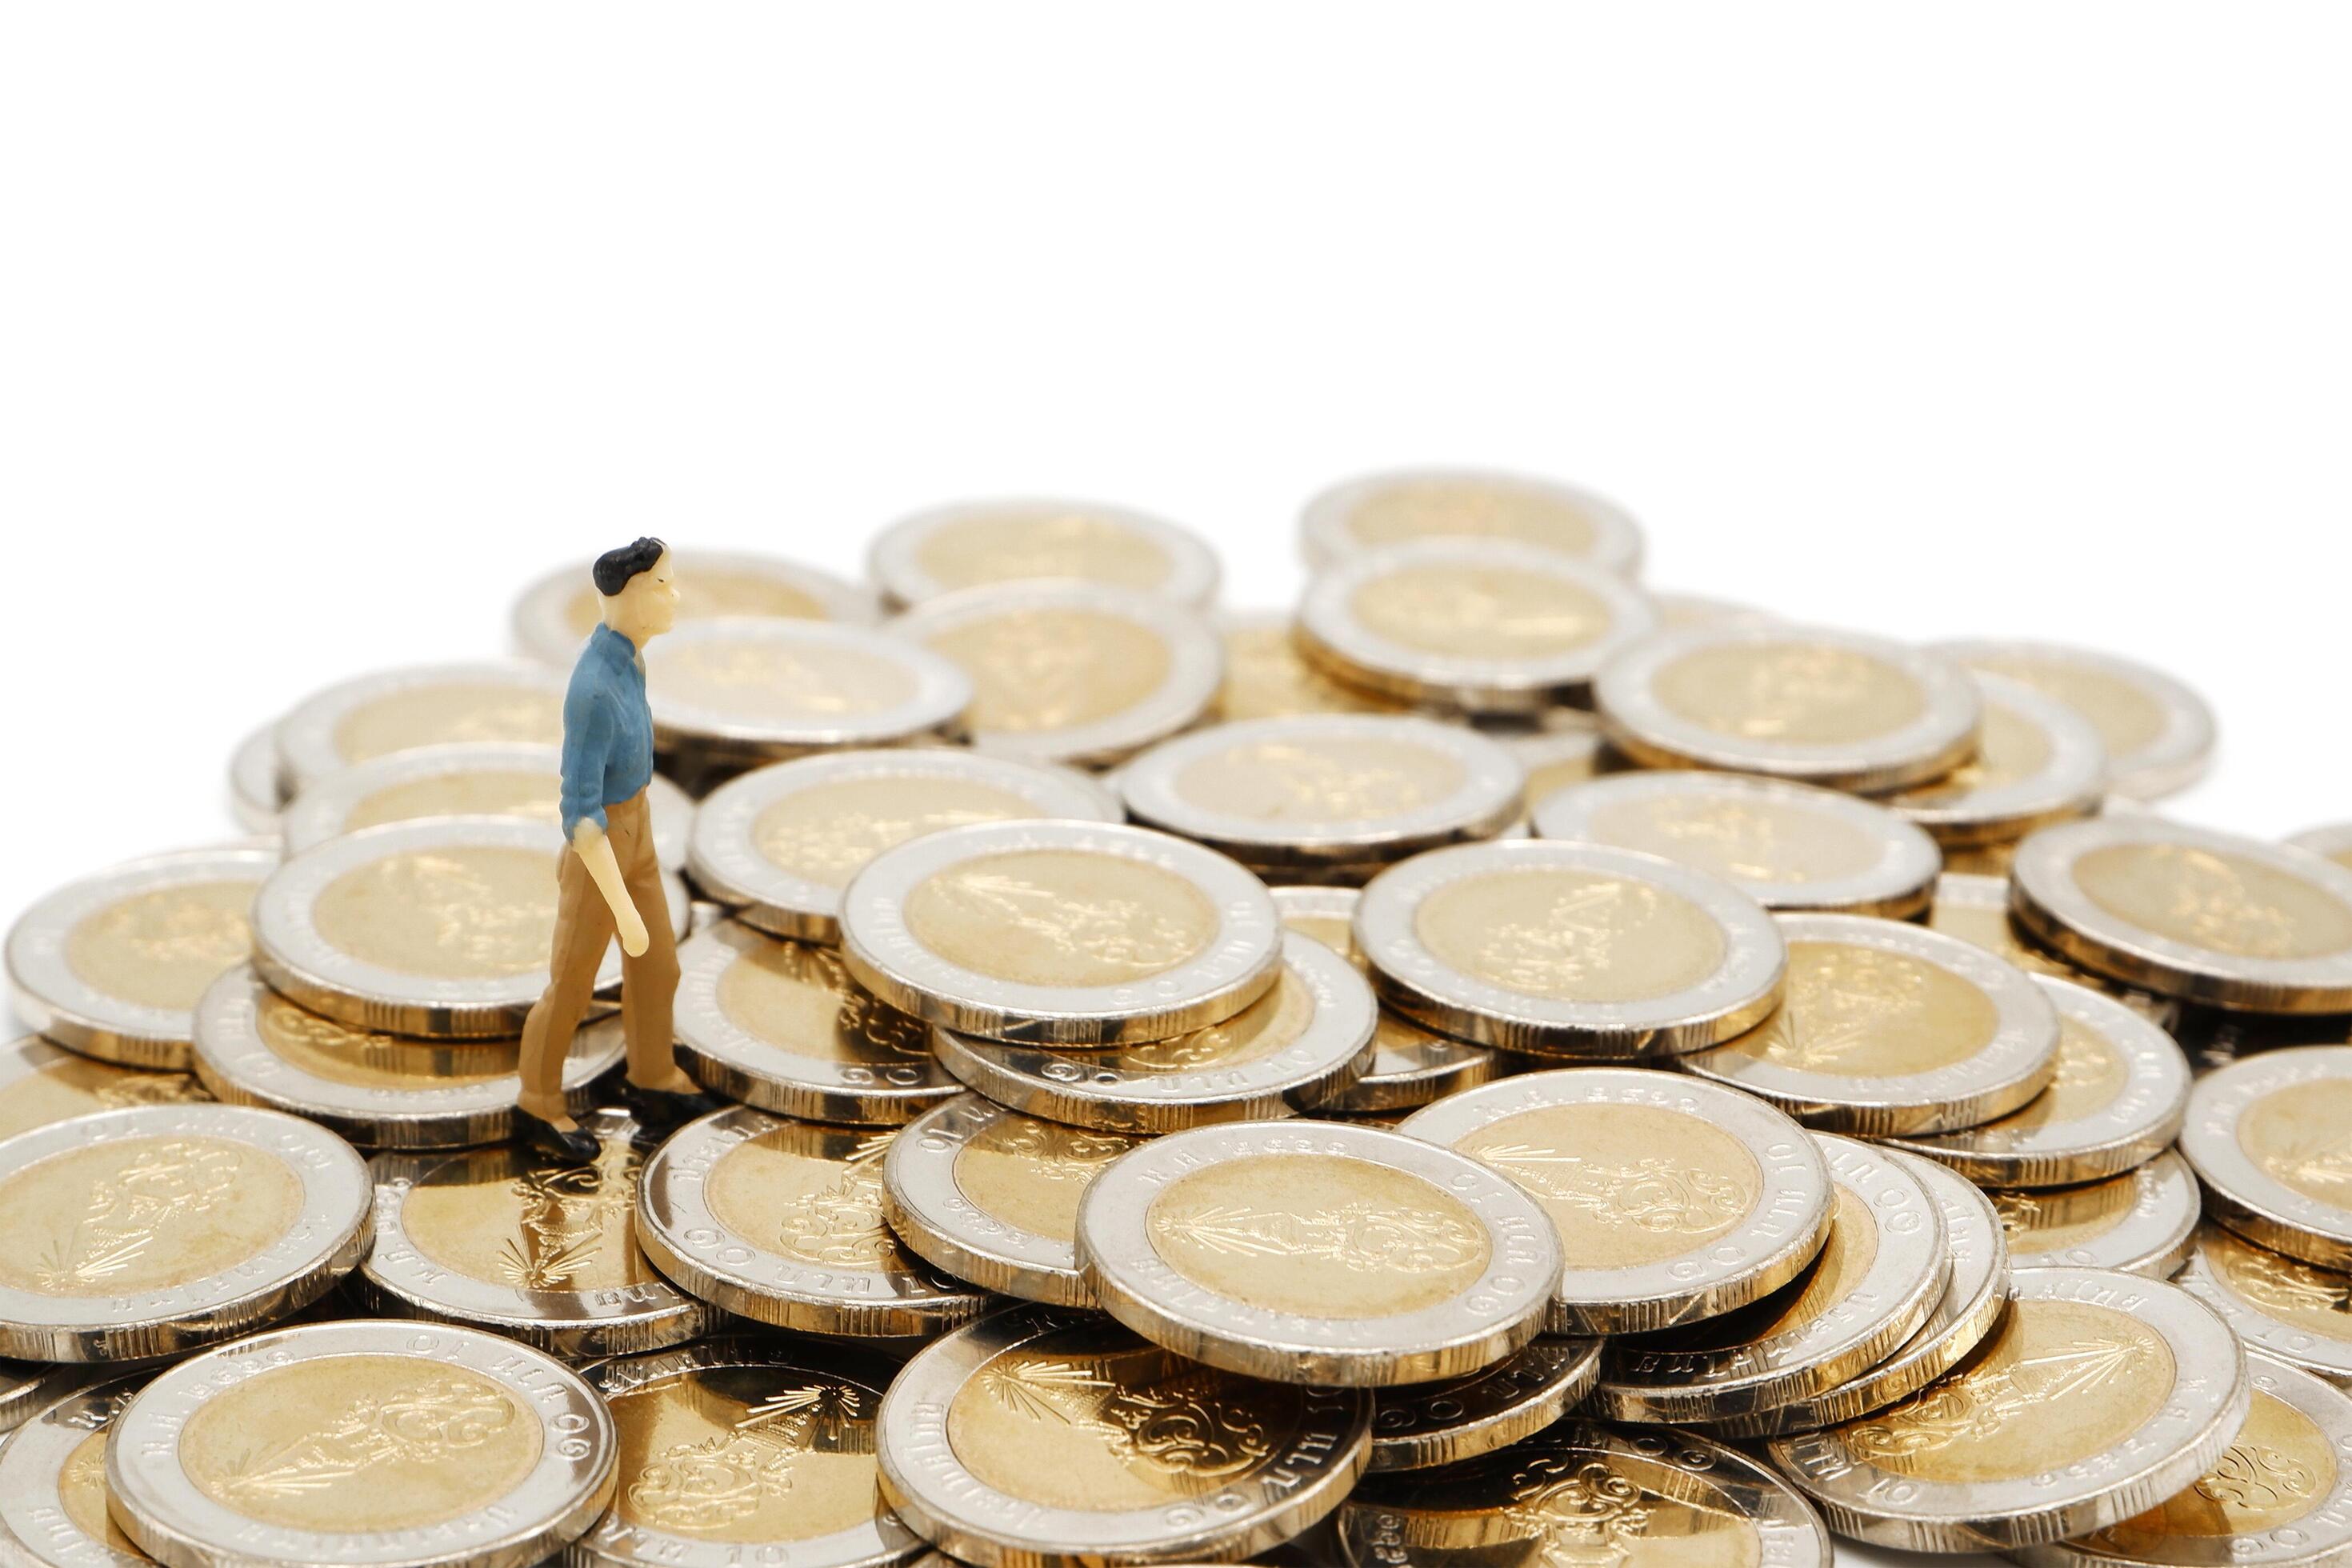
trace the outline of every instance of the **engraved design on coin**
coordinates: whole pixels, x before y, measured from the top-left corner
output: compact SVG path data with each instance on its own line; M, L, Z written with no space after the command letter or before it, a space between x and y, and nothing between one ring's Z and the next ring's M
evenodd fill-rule
M1599 1224L1670 1235L1684 1244L1718 1235L1743 1218L1752 1205L1753 1193L1735 1180L1658 1156L1644 1156L1633 1164L1607 1164L1542 1144L1485 1142L1464 1148L1487 1164L1497 1167L1537 1195L1586 1213Z
M907 926L926 946L964 967L1034 984L1115 985L1153 976L1198 955L1215 931L1215 914L1201 894L1180 878L1139 863L1045 850L981 857L947 868L918 884L905 902Z
M508 1282L527 1289L584 1289L590 1270L602 1277L616 1273L611 1267L597 1268L611 1248L614 1256L634 1252L629 1229L641 1157L627 1138L600 1139L598 1154L593 1164L534 1164L513 1180L509 1191L520 1203L515 1233L500 1243L500 1273ZM624 1270L630 1276L642 1276L642 1265Z
M0 1283L66 1296L165 1289L218 1271L265 1248L291 1226L300 1205L299 1184L283 1163L247 1145L215 1138L142 1138L57 1155L0 1179L0 1203L19 1216L5 1230L11 1245L0 1250Z
M623 1493L624 1506L645 1526L685 1535L726 1536L735 1526L792 1493L797 1462L815 1451L838 1451L845 1440L871 1448L870 1425L877 1404L864 1390L842 1382L813 1381L765 1395L720 1433L648 1452Z
M1126 1357L1163 1363L1161 1376L1149 1383L1121 1381L1111 1374L1108 1357L1070 1358L1016 1352L992 1359L981 1372L974 1392L1028 1422L1057 1424L1085 1432L1104 1443L1120 1464L1154 1470L1172 1483L1180 1494L1196 1494L1265 1458L1274 1449L1265 1423L1245 1401L1223 1396L1232 1379L1206 1368L1184 1368L1160 1353Z
M782 1215L775 1242L784 1252L812 1263L871 1268L885 1266L898 1257L897 1241L881 1217L881 1167L893 1134L885 1132L862 1137L852 1148L835 1179L799 1198Z

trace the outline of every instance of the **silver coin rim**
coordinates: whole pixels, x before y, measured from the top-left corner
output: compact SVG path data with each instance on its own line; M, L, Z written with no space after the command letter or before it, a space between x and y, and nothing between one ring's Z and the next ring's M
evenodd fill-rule
M686 623L648 647L646 663L647 694L656 743L659 749L775 760L822 750L887 745L953 730L972 699L971 681L950 660L891 637L885 628L837 622L747 617L723 617ZM682 700L661 691L662 664L701 644L729 642L755 644L822 645L898 666L913 685L911 691L898 703L853 715L809 716L803 721L760 720Z
M2338 1272L2352 1268L2352 1209L2322 1204L2284 1185L2262 1171L2246 1153L2236 1137L2239 1124L2254 1101L2305 1083L2352 1077L2352 1046L2283 1047L2240 1060L2202 1076L2191 1089L2187 1118L2179 1139L2179 1151L2212 1202L2215 1216L2250 1241Z
M1537 1338L1509 1358L1465 1377L1382 1391L1375 1396L1373 1439L1368 1473L1395 1473L1430 1468L1480 1457L1534 1436L1580 1405L1598 1382L1602 1347L1599 1339L1545 1335ZM1463 1386L1505 1377L1529 1363L1538 1366L1541 1381L1512 1389L1509 1397L1463 1418L1446 1421L1433 1416L1408 1435L1382 1436L1381 1426L1386 1412L1441 1399L1453 1399Z
M83 1531L63 1507L59 1485L64 1466L83 1441L108 1427L150 1374L139 1372L58 1392L44 1402L0 1446L0 1560L16 1568L143 1568L152 1559L122 1553Z
M1507 1071L1504 1057L1493 1049L1439 1034L1382 1005L1376 1017L1370 1064L1341 1089L1320 1100L1312 1109L1318 1113L1345 1113L1415 1110L1447 1095L1484 1084ZM1353 952L1352 913L1360 897L1360 889L1294 885L1270 888L1286 930L1294 918L1336 920L1350 924L1346 958ZM1416 1037L1401 1046L1382 1038L1385 1026L1410 1031Z
M1985 713L2000 708L2039 731L2049 749L2042 767L2033 773L1999 784L1976 786L1951 797L1931 802L1913 798L1917 792L1936 787L1929 782L1886 797L1887 809L1932 834L1940 845L1979 847L2011 842L2042 826L2095 813L2107 789L2106 751L2095 727L2072 708L2024 683L1971 669L1969 674L1981 691Z
M2341 1387L2352 1388L2352 1336L2332 1341L2311 1333L2275 1317L2230 1286L2225 1276L2208 1260L2206 1251L2213 1231L2242 1246L2267 1251L2210 1217L2197 1229L2187 1261L2173 1280L2219 1311L2252 1352L2260 1352ZM2321 1267L2289 1258L2290 1262L2324 1273ZM2332 1353L2315 1353L2315 1347L2328 1349Z
M2156 739L2136 752L2108 758L2110 790L2136 800L2149 802L2184 790L2202 776L2210 764L2215 748L2216 721L2210 706L2187 684L2158 668L2116 655L2065 644L2031 639L1954 639L1931 645L1939 652L1966 665L1980 659L2010 659L2087 668L2134 686L2156 701L2164 713L2164 726Z
M704 575L759 578L803 595L824 607L823 620L853 625L872 624L881 613L872 588L782 557L750 552L672 550L673 565L687 580ZM532 582L517 599L510 613L510 628L518 650L526 658L562 669L569 670L577 659L586 638L572 630L564 614L572 597L583 587L593 590L592 562L584 559L551 571ZM792 616L699 616L696 618L808 619Z
M272 732L282 779L297 794L317 779L352 764L338 748L335 736L341 722L357 707L403 691L448 685L509 685L563 702L567 680L544 665L521 659L440 662L401 667L357 676L315 691L278 720Z
M2352 850L2352 821L2326 824L2298 832L2283 840L2286 845L2317 854L2331 860Z
M2017 1271L2048 1268L2091 1268L2162 1280L2171 1278L2189 1251L2202 1212L2199 1184L2187 1163L2174 1151L2168 1152L2108 1181L2133 1181L2136 1189L2133 1205L2116 1225L2084 1246L2060 1252L2020 1250L2012 1237L2011 1244L2011 1265ZM2029 1189L2029 1195L2054 1189Z
M278 834L288 796L281 782L281 768L275 740L275 720L248 731L232 752L227 772L232 814L242 828L256 834Z
M1122 585L1082 578L1005 578L950 588L922 569L918 557L941 528L1043 510L1080 513L1139 534L1161 550L1171 564L1167 580L1155 588L1129 590L1198 611L1214 600L1222 575L1215 552L1194 531L1172 521L1122 504L1067 497L1007 496L940 504L899 517L876 535L867 549L867 572L892 606L907 610L970 589L1051 582L1116 587Z
M1383 469L1363 473L1332 484L1310 498L1302 510L1299 527L1302 552L1311 570L1320 570L1377 548L1357 541L1351 533L1351 513L1370 496L1402 484L1468 483L1531 492L1584 513L1593 529L1593 550L1583 556L1551 551L1629 578L1638 575L1644 552L1643 530L1625 507L1580 485L1518 472L1464 466L1435 466ZM1421 534L1411 538L1490 537Z

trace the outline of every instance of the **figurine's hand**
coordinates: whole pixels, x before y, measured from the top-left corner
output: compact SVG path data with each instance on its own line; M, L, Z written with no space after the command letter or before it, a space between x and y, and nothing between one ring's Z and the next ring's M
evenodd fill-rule
M644 921L632 905L625 903L614 913L619 942L625 955L632 958L642 956L647 950L649 943L648 931Z

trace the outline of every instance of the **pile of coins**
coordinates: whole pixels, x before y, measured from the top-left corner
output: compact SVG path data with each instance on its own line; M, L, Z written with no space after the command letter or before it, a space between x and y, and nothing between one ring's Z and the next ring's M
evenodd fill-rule
M236 748L230 784L248 840L137 860L55 891L16 921L5 963L28 1034L0 1058L0 1563L57 1564L938 1568L1241 1562L1427 1568L1669 1561L1826 1565L1834 1538L2078 1565L2352 1563L2352 826L2267 844L2151 810L2207 765L2214 725L2191 691L2137 663L2050 644L1914 646L1641 586L1641 529L1613 503L1551 481L1451 469L1377 475L1328 490L1302 520L1310 581L1293 613L1220 612L1214 555L1176 524L1097 503L1017 500L936 509L885 531L863 585L769 557L677 551L681 625L644 650L660 760L652 821L680 925L677 1059L729 1107L655 1139L617 1108L618 1019L581 1030L562 1082L598 1157L572 1165L512 1142L518 1028L547 971L563 672L599 613L584 566L551 573L515 609L521 659L389 671L322 690Z

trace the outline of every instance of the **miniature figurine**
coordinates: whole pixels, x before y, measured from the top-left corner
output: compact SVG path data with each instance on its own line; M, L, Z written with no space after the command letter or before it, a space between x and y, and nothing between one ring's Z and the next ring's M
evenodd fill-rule
M603 612L574 668L564 704L560 810L568 848L562 858L550 985L528 1015L521 1038L516 1129L530 1143L570 1160L593 1161L599 1142L569 1115L562 1086L562 1068L594 990L596 974L615 933L623 950L622 1017L626 1045L625 1097L641 1128L659 1131L727 1103L703 1093L674 1061L671 1010L680 974L667 900L655 854L646 794L654 765L652 725L641 653L647 640L671 628L678 595L668 550L657 538L645 537L599 556L592 569Z

